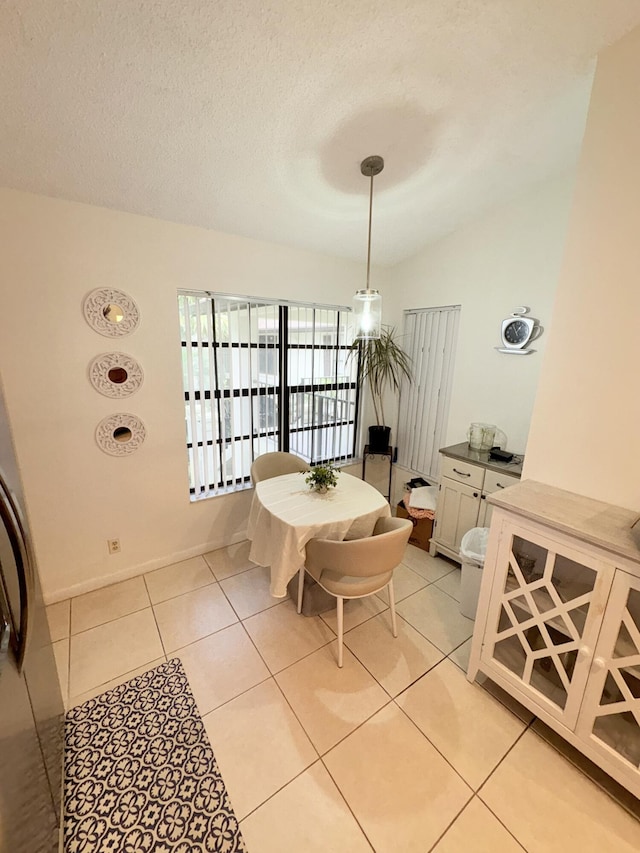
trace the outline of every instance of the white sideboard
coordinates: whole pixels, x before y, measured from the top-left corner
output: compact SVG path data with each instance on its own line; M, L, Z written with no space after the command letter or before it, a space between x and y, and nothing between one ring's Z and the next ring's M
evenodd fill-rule
M507 465L490 461L487 453L469 451L467 443L442 449L441 478L438 495L433 533L430 545L431 557L440 553L458 561L461 540L465 533L473 527L490 527L492 508L487 501L487 496L519 482L521 464Z
M640 798L640 548L630 532L637 513L527 480L491 497L493 514L467 677L473 681L481 670L630 791Z

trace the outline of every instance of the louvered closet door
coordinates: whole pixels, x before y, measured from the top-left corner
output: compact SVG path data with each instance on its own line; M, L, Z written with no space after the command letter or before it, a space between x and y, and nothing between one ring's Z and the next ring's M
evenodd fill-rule
M443 445L448 416L460 306L448 306L406 312L403 345L411 358L413 378L412 384L404 383L401 398L401 410L403 415L400 419L398 435L398 460L400 465L432 478L437 478L440 461L439 449Z

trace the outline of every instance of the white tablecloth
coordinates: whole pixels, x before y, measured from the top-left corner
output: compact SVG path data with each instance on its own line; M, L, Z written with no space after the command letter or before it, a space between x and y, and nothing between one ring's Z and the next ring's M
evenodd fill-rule
M287 593L287 584L305 562L305 545L311 538L321 538L337 540L363 538L371 534L378 518L390 516L390 507L383 495L367 483L346 473L338 473L338 485L323 495L311 490L305 482L305 474L293 473L265 480L257 484L252 502L248 524L248 537L252 542L249 557L256 564L271 567L271 595L283 598Z

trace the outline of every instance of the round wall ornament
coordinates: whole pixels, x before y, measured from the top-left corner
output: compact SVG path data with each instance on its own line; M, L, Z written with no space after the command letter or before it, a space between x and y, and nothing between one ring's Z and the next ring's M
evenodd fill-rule
M103 419L96 428L96 440L100 448L106 453L113 456L123 456L128 455L136 451L144 441L146 436L146 430L143 423L137 416L127 413L117 413Z
M98 288L89 293L85 298L83 304L83 313L88 324L97 332L107 337L117 337L130 334L137 328L140 318L138 307L133 299L122 291L110 288Z
M139 363L129 355L118 352L111 352L101 354L94 358L89 367L89 378L96 391L108 397L121 399L129 396L137 391L142 384L144 377L143 371Z

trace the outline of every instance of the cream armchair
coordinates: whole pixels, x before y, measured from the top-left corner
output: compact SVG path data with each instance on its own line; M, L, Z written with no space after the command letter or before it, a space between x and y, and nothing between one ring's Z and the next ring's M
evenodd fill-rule
M394 569L402 560L413 526L410 520L397 518L385 518L377 520L372 536L360 539L340 541L313 539L307 543L305 566L300 569L298 585L298 614L302 609L305 570L324 590L337 598L338 650L338 667L343 666L343 600L366 597L388 586L393 636L397 637L397 629L392 577Z
M251 479L254 485L261 481L285 474L308 471L309 467L308 463L296 455L288 452L284 452L276 451L263 454L256 458L251 467Z

